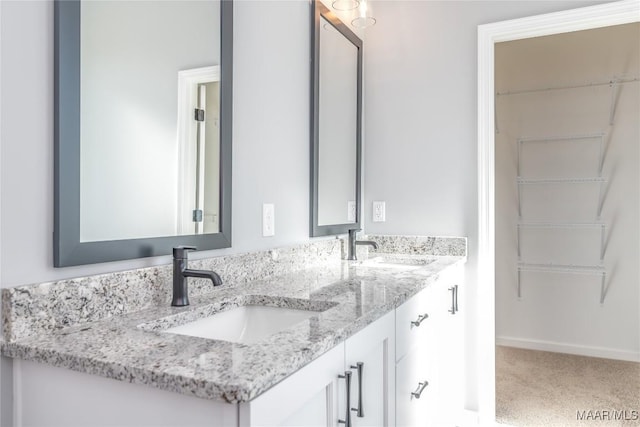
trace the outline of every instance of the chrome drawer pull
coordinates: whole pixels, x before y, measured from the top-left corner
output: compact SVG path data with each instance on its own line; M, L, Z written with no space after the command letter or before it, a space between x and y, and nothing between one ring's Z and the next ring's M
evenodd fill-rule
M420 398L422 393L428 384L428 381L425 380L424 382L420 382L416 391L411 393L411 396L417 398L415 399L419 399Z
M429 317L430 316L426 313L422 315L419 315L417 320L415 321L411 321L411 325L414 326L419 327L422 322L423 321Z
M364 362L356 362L358 364L349 366L352 369L357 369L358 377L358 408L351 408L352 411L357 412L357 417L364 417L363 408L363 374Z
M347 427L352 427L351 418L351 412L350 408L351 404L351 398L350 394L351 384L351 379L352 371L345 371L344 375L339 375L338 378L345 379L346 385L346 415L345 420L338 419L338 423L343 424Z
M454 288L455 299L454 308L456 313L459 311L458 306L458 285L455 285Z
M452 295L451 308L447 311L453 315L457 314L458 308L458 285L454 285L453 287L448 288L448 290L452 292Z

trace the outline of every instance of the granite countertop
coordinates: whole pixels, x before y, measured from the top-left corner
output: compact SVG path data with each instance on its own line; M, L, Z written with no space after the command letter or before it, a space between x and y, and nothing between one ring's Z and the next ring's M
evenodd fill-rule
M144 384L165 390L202 398L232 402L245 402L251 400L361 329L395 308L437 279L439 272L465 260L462 256L387 255L397 259L392 263L376 262L376 260L333 263L235 286L220 286L207 295L192 297L190 307L177 308L164 305L103 320L81 324L47 333L41 333L1 344L2 355L34 361L132 383ZM307 320L252 344L240 344L162 332L167 328L191 321L202 315L241 305L262 305L312 309L319 312Z

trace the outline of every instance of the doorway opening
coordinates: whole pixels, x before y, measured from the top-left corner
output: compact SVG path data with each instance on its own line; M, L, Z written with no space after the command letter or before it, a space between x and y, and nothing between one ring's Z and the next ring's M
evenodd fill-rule
M640 353L640 272L639 268L640 165L640 22L499 43L495 47L496 133L495 137L496 341L496 414L498 422L518 426L532 425L569 426L588 422L589 411L618 411L612 417L629 418L640 399L640 363L634 363Z
M478 269L479 305L482 309L478 321L478 387L480 423L484 425L495 423L495 395L496 291L496 233L495 187L496 181L495 156L495 96L494 73L495 47L496 43L546 36L631 23L640 21L640 3L634 0L622 1L578 9L479 26L478 33L478 138L479 142L478 161L478 183L479 205Z

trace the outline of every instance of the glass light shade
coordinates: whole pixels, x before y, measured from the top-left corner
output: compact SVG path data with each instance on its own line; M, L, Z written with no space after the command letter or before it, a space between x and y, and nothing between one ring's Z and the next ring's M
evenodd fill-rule
M375 18L366 16L367 17L358 17L352 20L352 25L357 28L366 28L371 26L375 24L376 23L376 19Z
M337 10L344 11L352 10L357 8L360 4L360 0L336 0L332 2L332 7Z
M358 10L358 16L354 18L351 22L352 26L360 29L370 27L376 23L376 19L372 15L371 7L366 0L361 0Z

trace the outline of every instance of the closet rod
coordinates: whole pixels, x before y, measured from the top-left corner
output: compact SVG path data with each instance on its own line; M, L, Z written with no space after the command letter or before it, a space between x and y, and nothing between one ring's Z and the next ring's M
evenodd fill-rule
M600 265L587 266L583 265L571 265L549 264L537 264L519 263L518 266L519 271L538 272L554 272L563 273L590 274L602 275L606 274L606 270L604 266Z
M606 224L603 222L577 223L557 222L550 222L546 223L538 222L521 222L516 225L521 228L547 228L551 229L576 228L591 228L606 227Z
M514 95L548 91L592 87L607 86L611 85L620 84L631 83L640 81L640 78L637 77L633 78L616 80L612 80L604 82L582 84L580 85L573 85L553 87L534 89L528 89L516 91L497 92L496 96Z
M594 133L592 134L566 135L560 136L529 137L523 137L518 139L518 142L524 143L531 142L540 142L563 141L594 139L601 138L607 134L605 133Z
M608 182L606 178L599 177L579 178L554 178L550 179L534 178L525 178L517 177L517 184L546 184L569 183L573 184L584 183L603 183Z

